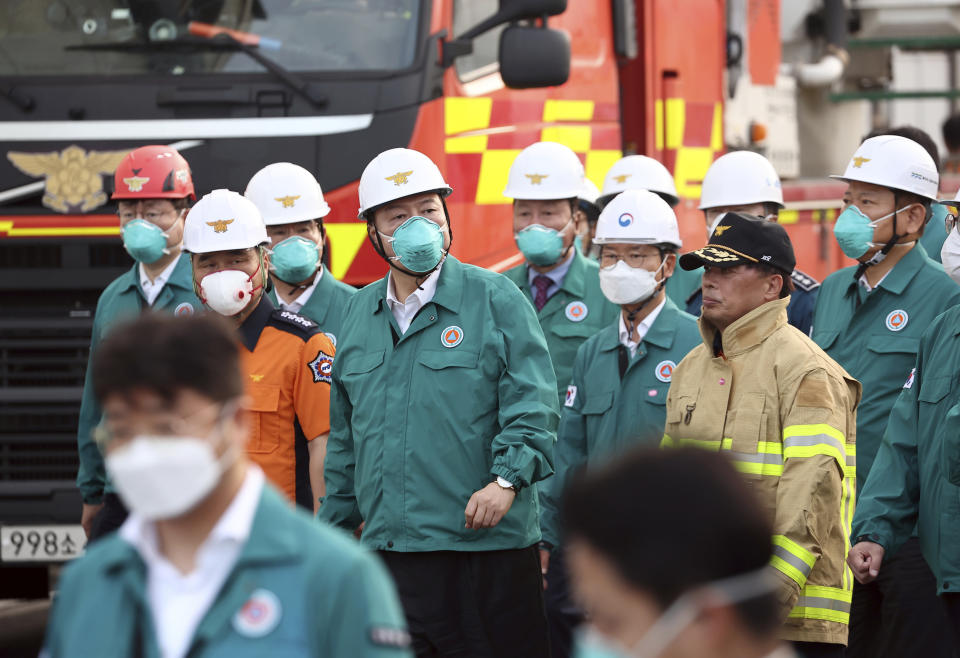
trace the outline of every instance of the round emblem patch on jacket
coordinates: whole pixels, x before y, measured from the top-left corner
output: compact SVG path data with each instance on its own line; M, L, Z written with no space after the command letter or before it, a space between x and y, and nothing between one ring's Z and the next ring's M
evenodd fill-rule
M575 322L583 321L588 316L588 307L581 301L575 301L568 304L565 309L565 314L568 320Z
M279 598L269 590L259 589L253 592L250 597L240 610L233 617L232 624L235 630L243 636L255 638L264 637L275 629L279 624L283 612Z
M673 371L676 366L676 363L670 360L665 360L657 364L655 371L655 375L658 380L665 383L669 383L671 380Z
M333 363L333 357L320 350L313 361L309 362L308 366L313 376L314 383L333 383L331 378Z
M463 330L458 326L449 326L442 331L441 338L441 342L444 347L449 348L455 347L461 343L463 339Z
M906 327L909 318L907 312L901 309L897 309L888 314L885 321L886 327L891 331L897 332Z
M174 316L190 316L194 314L194 308L192 304L188 302L184 302L178 305L177 305L174 311Z

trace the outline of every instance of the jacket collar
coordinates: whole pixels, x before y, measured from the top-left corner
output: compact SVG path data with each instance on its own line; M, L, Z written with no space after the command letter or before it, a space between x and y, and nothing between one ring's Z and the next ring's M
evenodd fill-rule
M673 344L676 332L676 322L681 311L670 298L666 297L665 304L659 315L649 329L641 342L653 345L668 350ZM601 340L601 351L609 351L618 349L620 345L619 332L619 315L617 321L613 323L612 328L604 329Z
M254 351L260 336L271 316L275 308L267 294L262 294L259 303L252 313L246 318L239 328L241 342L250 352Z
M464 273L465 269L464 265L454 257L448 254L445 259L441 270L439 274L436 291L431 302L443 307L454 313L458 313L462 302ZM375 287L376 294L370 296L368 309L371 314L375 314L382 309L387 310L386 297L389 273L384 278L370 285Z
M178 258L176 265L167 281L166 285L180 288L191 292L194 291L192 265L189 255L182 251ZM133 288L142 292L140 285L139 263L135 262L131 268L118 279L120 282L120 292L125 292Z
M892 268L876 288L882 288L894 294L899 295L903 293L907 286L917 274L926 264L928 259L927 252L918 241ZM854 280L851 285L851 289L856 290L852 286L860 287L859 281Z
M787 314L786 310L790 300L790 296L768 302L749 312L729 325L721 334L724 354L729 357L743 352L761 343L778 329L787 324ZM713 354L714 337L718 329L701 315L698 322L701 335L709 351Z

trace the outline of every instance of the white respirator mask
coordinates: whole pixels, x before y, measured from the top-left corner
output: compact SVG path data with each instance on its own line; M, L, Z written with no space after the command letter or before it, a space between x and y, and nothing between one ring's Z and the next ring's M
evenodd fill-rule
M647 300L655 293L658 286L656 275L663 267L665 259L654 273L642 268L632 267L620 259L614 266L600 269L599 275L601 291L608 300L617 305L626 305L638 303Z
M208 438L152 436L137 436L127 444L109 453L105 459L106 469L123 502L133 512L149 521L171 519L190 511L209 495L219 481L222 474L232 463L236 457L235 451L229 450L218 459Z
M241 312L250 302L254 298L254 293L260 286L253 286L252 277L239 270L222 270L205 276L200 283L200 296L203 303L219 314L226 316L234 316Z

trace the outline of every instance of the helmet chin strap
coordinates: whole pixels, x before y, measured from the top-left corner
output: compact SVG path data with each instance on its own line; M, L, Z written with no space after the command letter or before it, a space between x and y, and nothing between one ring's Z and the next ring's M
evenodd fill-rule
M880 263L886 258L889 253L907 234L899 235L897 232L897 218L899 201L895 193L894 203L893 227L892 235L882 248L869 259L860 263L854 274L854 280L859 281L860 277L865 273L867 269Z
M412 272L403 267L386 255L382 238L374 223L374 233L376 237L376 243L371 238L371 244L378 255L387 263L389 267L415 279L418 289L423 290L422 283L435 271L440 267L452 248L453 237L449 213L444 198L440 198L445 217L447 234L449 238L449 243L437 265L427 272L421 273ZM369 222L373 223L372 216Z

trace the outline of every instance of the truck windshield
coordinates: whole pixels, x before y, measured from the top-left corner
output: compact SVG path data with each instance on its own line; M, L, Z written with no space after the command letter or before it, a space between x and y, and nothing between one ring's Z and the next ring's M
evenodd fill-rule
M243 53L224 49L196 48L97 49L97 45L136 43L163 45L164 41L224 39L221 33L229 31L229 37L257 47L275 63L290 71L370 71L403 69L412 65L417 46L420 0L13 0L0 3L0 76L173 74L234 73L261 73L262 66Z

